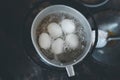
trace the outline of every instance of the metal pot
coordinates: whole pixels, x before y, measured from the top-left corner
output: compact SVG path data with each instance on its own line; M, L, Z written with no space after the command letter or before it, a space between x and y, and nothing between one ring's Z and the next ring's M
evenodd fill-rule
M66 68L67 72L69 77L76 75L75 74L73 66L78 63L82 61L88 53L91 47L92 43L92 36L91 31L92 33L90 25L85 17L78 11L68 6L62 5L52 5L54 6L50 6L44 9L40 12L38 14L35 18L32 24L31 32L31 36L33 44L37 52L43 61L48 64L55 67L62 68ZM56 13L57 12L64 12L73 16L73 17L78 19L81 24L84 28L84 31L86 35L85 39L86 41L86 45L85 49L84 49L82 54L79 56L78 56L76 61L72 60L74 61L68 63L64 65L59 65L48 60L45 56L40 49L38 44L37 41L36 30L39 24L43 18L50 14Z

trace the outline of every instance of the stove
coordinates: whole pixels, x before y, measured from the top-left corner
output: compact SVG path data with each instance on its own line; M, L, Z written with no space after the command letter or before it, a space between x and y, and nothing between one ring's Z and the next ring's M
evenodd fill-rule
M116 31L119 37L119 28L120 30L119 24L120 22L118 21L120 16L119 13L120 1L118 0L111 0L109 1L105 4L100 6L92 7L85 6L80 0L21 0L15 1L17 0L13 0L11 1L7 1L3 2L2 7L1 18L3 22L2 23L2 27L0 27L0 37L1 37L0 41L1 47L0 45L1 50L0 51L0 80L109 80L119 80L120 68L119 70L120 64L119 59L120 55L118 54L119 52L119 45L115 44L119 44L119 41L111 44L116 46L113 51L112 51L113 46L108 47L110 48L97 49L87 58L81 63L77 64L75 67L76 76L71 78L68 77L66 71L64 70L60 70L56 68L50 67L52 66L47 66L41 61L34 48L31 41L30 32L32 22L37 13L46 7L52 5L58 4L62 4L70 6L76 9L82 13L89 21L92 27L93 25L94 27L93 21L91 17L95 17L94 18L99 29L101 25L105 23L116 23L117 21L118 26L117 31ZM114 53L115 57L109 57L109 54L102 54L100 53L104 51L111 54ZM112 18L108 18L105 16L110 15L107 17L114 17ZM118 51L114 51L116 49ZM106 50L111 49L108 51ZM110 19L112 20L107 20Z

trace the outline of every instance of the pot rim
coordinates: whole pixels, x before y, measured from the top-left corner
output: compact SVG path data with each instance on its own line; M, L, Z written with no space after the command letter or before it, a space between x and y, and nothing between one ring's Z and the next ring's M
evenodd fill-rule
M31 36L32 42L35 48L35 49L40 57L41 57L44 62L49 64L50 65L61 68L66 68L68 66L72 66L82 61L88 53L91 47L92 43L92 33L91 35L92 31L92 30L88 21L83 15L83 14L78 11L75 9L71 7L64 5L62 5L58 4L60 5L55 5L49 6L38 13L34 20L33 21L31 29ZM36 21L41 14L45 11L49 9L54 8L55 7L62 7L67 8L73 11L81 16L84 20L88 26L87 27L89 28L90 32L90 36L91 38L87 49L82 57L73 63L71 65L70 63L66 65L58 65L51 62L47 60L44 56L45 55L40 54L43 53L39 50L39 46L37 46L36 40L35 40L33 36L34 36L34 26Z

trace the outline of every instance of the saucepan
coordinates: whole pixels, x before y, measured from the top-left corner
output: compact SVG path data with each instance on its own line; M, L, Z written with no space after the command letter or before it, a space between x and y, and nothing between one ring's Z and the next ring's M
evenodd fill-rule
M50 65L58 68L65 68L69 77L74 76L75 76L74 65L75 65L83 60L89 52L91 48L92 44L92 30L90 25L88 21L83 14L78 11L75 9L71 7L64 5L53 5L51 6L50 6L44 9L38 13L34 20L32 24L31 31L31 36L32 42L34 46L35 49L42 60L46 65ZM75 50L71 51L65 53L68 54L68 55L66 58L67 58L71 57L69 55L72 54L77 53L78 55L73 58L71 59L73 60L69 60L66 62L55 62L53 58L53 60L49 59L44 53L46 51L41 49L39 43L38 45L38 40L37 31L38 27L42 21L45 17L51 14L58 13L62 13L62 12L70 15L76 19L77 19L80 24L83 28L82 29L84 33L83 35L85 35L83 43L85 44L84 48L78 46L78 50L80 48L82 48L82 51L81 49L76 52L74 51ZM80 35L82 34L77 34ZM49 54L49 49L48 52ZM79 44L81 44L80 42Z

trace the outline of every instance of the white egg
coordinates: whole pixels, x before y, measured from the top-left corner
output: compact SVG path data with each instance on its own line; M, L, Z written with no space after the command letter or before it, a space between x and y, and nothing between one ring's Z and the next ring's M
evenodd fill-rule
M79 43L79 39L77 35L73 34L68 34L70 35L67 35L65 39L65 43L67 44L69 48L74 49L76 49L78 47Z
M55 39L56 38L60 37L62 34L62 29L61 28L57 23L53 22L54 23L50 23L47 28L48 31L51 37Z
M106 40L108 36L108 33L107 32L102 30L98 30L98 41L96 47L96 48L100 48L104 47L107 43L107 40ZM95 41L95 31L92 31L92 40L93 38L92 43L96 42Z
M51 45L51 38L47 33L43 33L39 35L39 44L41 48L45 49L49 49Z
M64 41L60 38L56 39L52 44L52 48L51 48L53 53L56 54L61 54L63 51L64 45Z
M65 33L73 33L74 32L76 28L74 22L71 20L69 19L65 19L61 21L60 24L62 28L62 29L64 32Z

